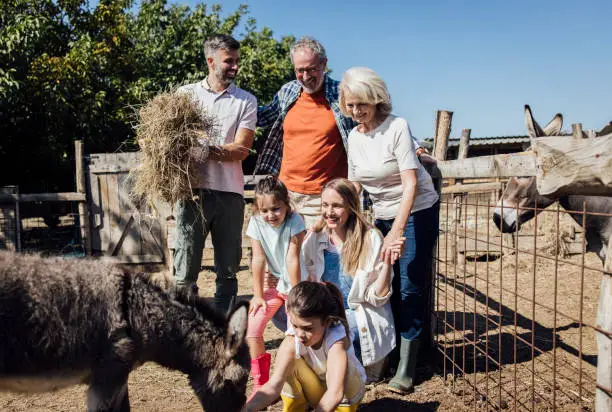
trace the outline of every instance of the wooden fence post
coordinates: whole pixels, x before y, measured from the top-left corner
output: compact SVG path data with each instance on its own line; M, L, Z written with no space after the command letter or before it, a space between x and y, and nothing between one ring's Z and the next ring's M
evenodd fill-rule
M458 159L464 159L468 157L469 142L470 140L471 133L471 129L464 129L463 128L458 151Z
M434 149L433 154L436 159L441 160L446 160L447 156L448 140L450 135L452 118L453 112L449 111L442 111L437 111L435 127L434 142Z
M608 333L607 334L597 331L595 332L598 350L596 389L595 412L612 411L612 241L608 243L606 259L604 263L604 272L601 282L597 316L596 321L598 328Z
M582 124L578 123L576 124L572 124L572 135L574 139L582 139L584 136L582 129Z
M437 323L437 317L435 311L435 280L437 276L437 251L439 246L437 244L432 254L431 271L427 281L427 289L429 294L427 303L427 307L430 315L428 321L426 320L422 330L423 336L427 338L420 341L429 345L424 349L429 349L435 347L435 333L436 329L433 325ZM437 111L434 134L434 146L433 155L439 161L444 161L447 157L448 140L450 135L452 118L452 112L448 111ZM434 184L439 196L441 196L442 180L441 176L434 179Z
M450 230L451 238L451 252L452 262L454 263L458 262L458 250L457 246L458 238L457 234L459 225L461 224L461 209L463 198L463 194L459 193L452 196L453 202L452 217ZM458 160L467 159L471 129L463 129L462 132L458 153ZM456 179L454 184L461 184L464 179Z
M4 246L8 250L19 252L21 251L21 240L20 238L21 232L20 211L19 196L19 186L8 186L0 187L0 194L10 195L5 204L0 198L0 246Z
M88 210L88 203L86 199L85 201L79 201L78 206L81 238L84 246L86 255L91 255L91 235ZM81 140L75 140L75 156L76 190L79 193L86 195L86 187L83 150L83 145Z

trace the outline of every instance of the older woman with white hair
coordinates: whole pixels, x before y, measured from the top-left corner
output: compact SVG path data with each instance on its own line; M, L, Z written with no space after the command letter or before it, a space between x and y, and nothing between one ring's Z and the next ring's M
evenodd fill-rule
M435 190L430 176L419 161L409 126L406 120L391 113L392 108L390 96L386 84L373 70L363 67L353 67L345 73L340 85L340 107L343 114L352 117L358 124L350 133L348 141L348 178L358 186L365 188L371 197L376 227L385 235L383 250L391 246L397 238L406 237L404 252L394 267L395 275L392 282L393 294L391 298L392 310L399 342L399 360L395 375L389 383L389 389L396 392L407 393L413 390L419 342L427 315L428 280L439 227L439 198Z

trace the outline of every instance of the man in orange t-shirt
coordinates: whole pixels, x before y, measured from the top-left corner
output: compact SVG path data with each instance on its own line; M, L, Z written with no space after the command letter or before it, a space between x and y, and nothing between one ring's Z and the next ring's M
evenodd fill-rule
M346 144L349 133L356 123L341 114L338 101L338 81L331 79L325 72L327 59L324 47L312 37L302 37L291 47L291 56L297 80L285 84L275 96L271 103L258 109L258 126L271 129L255 168L255 174L277 174L289 190L298 212L304 217L307 228L313 227L320 215L321 193L323 185L328 181L337 177L347 177L347 165Z

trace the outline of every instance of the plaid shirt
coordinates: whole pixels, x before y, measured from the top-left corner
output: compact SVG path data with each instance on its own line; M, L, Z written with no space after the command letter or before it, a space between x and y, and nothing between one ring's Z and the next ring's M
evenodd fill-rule
M301 93L302 87L298 81L294 80L282 86L269 105L258 107L258 115L257 126L267 128L272 127L256 163L254 174L279 174L280 170L283 147L283 122L286 115ZM330 78L326 73L323 84L324 95L332 110L346 151L348 138L350 132L356 124L353 120L341 114L339 103L339 82Z

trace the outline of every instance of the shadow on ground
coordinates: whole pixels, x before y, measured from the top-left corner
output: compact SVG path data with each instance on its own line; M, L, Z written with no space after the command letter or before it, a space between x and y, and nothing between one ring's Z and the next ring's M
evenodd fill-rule
M359 407L357 411L364 412L387 411L391 412L402 411L436 411L440 404L438 401L420 403L397 399L387 398L380 398L382 399L377 399Z

